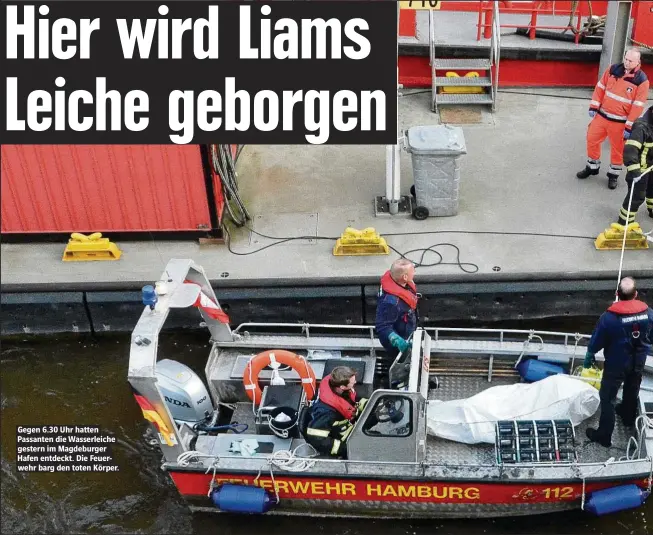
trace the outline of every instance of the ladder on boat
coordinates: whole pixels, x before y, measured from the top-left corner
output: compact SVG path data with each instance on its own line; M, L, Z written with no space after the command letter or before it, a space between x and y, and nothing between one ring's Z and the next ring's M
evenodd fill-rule
M451 59L437 58L435 52L435 34L434 11L429 9L429 60L431 72L432 90L432 101L431 108L433 112L437 112L440 105L491 105L492 112L496 111L496 105L499 75L500 49L500 27L498 2L493 2L492 34L489 51L489 57L457 59ZM438 71L452 72L463 71L478 72L478 77L460 76L456 77L438 76ZM463 87L482 88L482 92L456 92L455 88ZM450 88L452 92L438 92L440 88Z

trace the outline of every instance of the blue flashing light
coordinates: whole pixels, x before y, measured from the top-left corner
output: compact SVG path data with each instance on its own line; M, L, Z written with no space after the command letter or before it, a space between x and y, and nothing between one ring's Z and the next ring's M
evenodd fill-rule
M154 286L150 285L147 285L142 288L142 300L144 306L149 306L151 310L155 310L155 306L158 301L158 297L155 290Z

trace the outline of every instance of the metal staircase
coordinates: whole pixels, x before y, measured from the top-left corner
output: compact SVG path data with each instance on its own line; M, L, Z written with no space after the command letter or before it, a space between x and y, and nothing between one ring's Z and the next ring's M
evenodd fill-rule
M489 52L489 58L457 59L441 59L435 57L435 37L434 10L429 10L429 33L430 63L432 83L432 111L437 112L440 105L490 105L494 113L496 109L496 103L499 75L500 49L500 30L498 2L493 2L492 33ZM444 87L484 87L484 93L438 93L438 89ZM437 76L435 71L444 71L478 71L480 77L455 77Z

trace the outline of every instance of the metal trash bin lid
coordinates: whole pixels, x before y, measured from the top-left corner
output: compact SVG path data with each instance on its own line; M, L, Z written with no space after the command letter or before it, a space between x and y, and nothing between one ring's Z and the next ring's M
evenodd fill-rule
M407 149L410 153L429 155L458 155L467 153L464 136L462 128L448 125L423 125L409 128L407 132Z

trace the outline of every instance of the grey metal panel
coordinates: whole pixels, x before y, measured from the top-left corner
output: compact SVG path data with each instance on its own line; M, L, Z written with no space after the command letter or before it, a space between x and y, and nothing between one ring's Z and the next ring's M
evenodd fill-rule
M438 86L479 86L483 87L493 85L489 77L436 77L436 82ZM441 95L438 95L438 102L439 100Z
M0 298L2 313L1 331L2 335L30 334L52 334L64 332L77 332L86 333L91 331L91 326L84 302L84 296L82 292L40 292L36 293L1 293Z
M491 62L487 59L435 59L434 63L435 69L464 70L477 70L475 69L488 70L491 66Z
M455 94L441 93L437 95L437 101L438 105L447 104L492 104L493 100L491 94Z
M413 463L417 462L418 429L420 425L420 418L423 407L423 402L419 394L392 390L376 390L370 398L363 412L359 418L347 442L347 459L354 461L377 461L381 459L390 463ZM389 436L387 433L401 423L395 424L380 422L371 428L380 432L381 436L371 436L364 433L362 427L375 410L378 402L383 398L388 396L405 399L405 404L402 411L406 419L406 409L410 409L411 434L407 436Z

